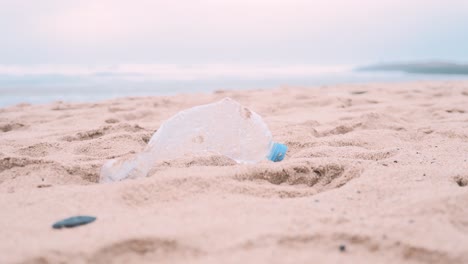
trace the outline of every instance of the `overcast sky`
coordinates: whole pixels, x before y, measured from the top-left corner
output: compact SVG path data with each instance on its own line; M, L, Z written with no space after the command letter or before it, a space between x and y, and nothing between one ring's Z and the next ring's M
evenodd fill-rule
M207 64L212 63L231 64L311 64L315 65L338 64L358 64L383 61L444 59L464 62L468 61L468 0L345 0L168 0L100 0L67 1L63 0L0 0L0 65L63 64L105 65L116 64Z

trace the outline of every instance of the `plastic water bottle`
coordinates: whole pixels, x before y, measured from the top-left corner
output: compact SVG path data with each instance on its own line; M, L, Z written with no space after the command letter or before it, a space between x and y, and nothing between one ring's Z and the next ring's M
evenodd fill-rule
M265 160L270 160L275 162L283 160L287 150L287 146L272 141L272 136L267 126L259 115L228 97L218 102L194 107L180 112L162 124L150 140L145 150L129 160L110 160L105 163L101 170L100 182L111 182L131 178L145 177L155 162L163 160L170 160L182 157L186 155L224 155L240 163L254 163Z

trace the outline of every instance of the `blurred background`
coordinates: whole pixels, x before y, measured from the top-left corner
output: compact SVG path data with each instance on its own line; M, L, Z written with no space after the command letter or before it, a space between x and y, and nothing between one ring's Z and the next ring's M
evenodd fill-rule
M161 0L85 0L79 1L55 0L0 0L0 107L22 102L45 103L57 100L72 101L92 101L121 96L162 95L232 89L272 88L282 86L312 86L345 83L393 82L420 80L464 80L468 75L468 35L468 0L378 0L314 0L181 0L177 1Z

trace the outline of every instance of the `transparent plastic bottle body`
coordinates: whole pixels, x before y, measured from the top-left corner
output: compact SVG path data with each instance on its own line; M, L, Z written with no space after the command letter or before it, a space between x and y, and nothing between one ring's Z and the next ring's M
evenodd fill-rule
M282 159L287 149L284 145L272 143L272 136L268 128L259 115L228 97L220 101L210 104L198 106L180 112L162 124L158 131L154 134L143 152L128 160L111 160L105 163L101 171L101 182L110 182L130 178L144 177L156 161L175 159L187 155L224 155L240 163L253 163L268 159L278 161ZM274 147L281 145L281 149Z

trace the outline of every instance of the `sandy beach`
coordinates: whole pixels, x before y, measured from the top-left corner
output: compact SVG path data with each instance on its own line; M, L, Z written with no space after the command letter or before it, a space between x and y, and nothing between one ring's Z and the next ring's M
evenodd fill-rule
M219 90L211 94L190 94L173 96L121 98L93 103L71 103L59 102L43 105L22 104L0 109L0 246L0 263L468 263L468 81L327 86L312 88L284 87L270 90L228 91ZM185 108L216 101L225 97L235 99L262 116L276 140L290 146L285 161L275 163L267 161L253 165L241 165L223 156L186 158L156 163L147 178L107 184L98 184L100 167L107 159L130 156L142 150L163 121ZM75 215L97 216L96 222L75 228L56 230L51 227L55 221Z

